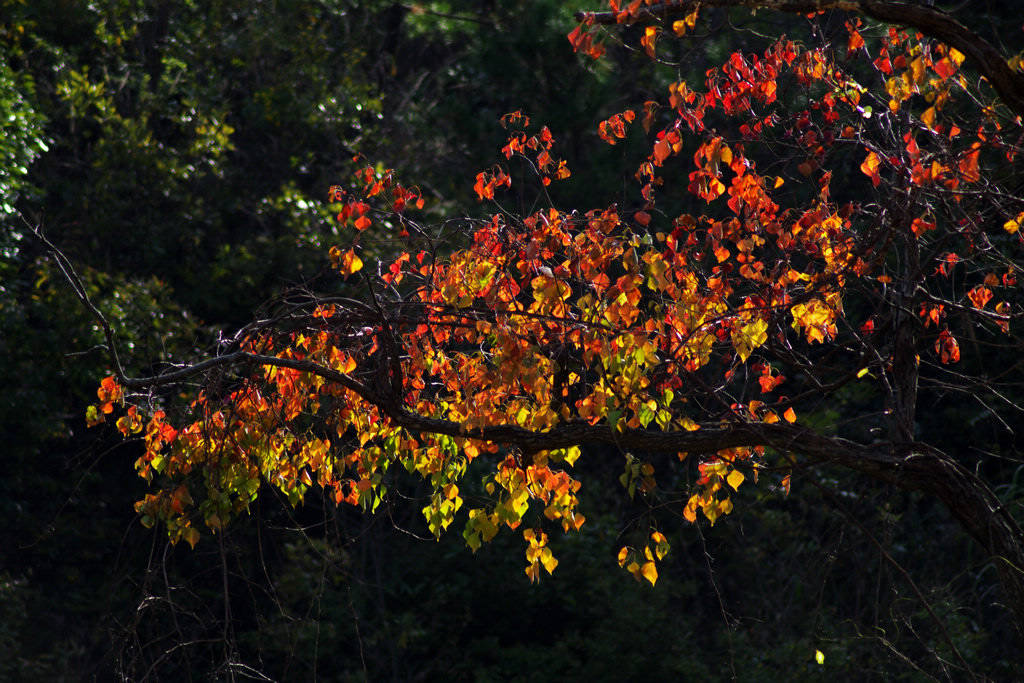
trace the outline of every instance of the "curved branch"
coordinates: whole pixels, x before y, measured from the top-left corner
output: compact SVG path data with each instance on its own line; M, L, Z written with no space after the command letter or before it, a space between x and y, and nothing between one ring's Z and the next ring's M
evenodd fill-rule
M738 447L768 446L777 450L797 454L817 462L830 462L859 471L870 476L905 487L907 463L919 455L901 455L896 451L918 451L931 448L924 445L914 444L896 446L886 442L870 445L863 445L838 437L825 436L800 425L754 423L708 424L695 431L667 431L644 429L616 429L610 425L594 425L582 420L569 421L546 431L536 431L515 425L497 425L469 428L459 422L420 415L401 405L395 397L383 395L351 376L315 362L239 351L205 360L190 366L151 377L123 379L124 388L140 389L173 384L218 367L247 364L277 366L310 373L343 386L377 407L397 425L412 431L483 440L521 448L525 452L556 449L585 444L610 444L625 448L659 453L712 452ZM931 449L931 457L949 458Z
M921 4L896 0L685 0L681 2L662 2L641 8L635 15L624 16L620 23L619 18L625 13L609 12L576 12L577 21L593 24L610 25L621 23L633 23L673 17L689 13L699 6L764 9L803 14L827 10L837 10L857 13L886 23L908 26L939 40L963 53L992 85L1002 100L1016 115L1024 117L1024 75L1010 68L1004 56L988 42L945 12Z
M125 388L147 388L174 383L219 367L250 364L277 366L308 372L345 387L376 407L397 425L414 432L478 439L518 447L526 453L597 443L610 444L620 448L661 453L697 452L711 453L730 448L764 446L806 458L813 463L833 463L906 490L924 493L938 498L963 527L997 562L997 568L1008 596L1008 604L1024 637L1024 533L990 488L979 478L943 452L926 444L885 442L863 445L840 437L826 436L801 425L752 423L707 424L695 431L666 431L643 429L616 430L612 425L594 425L582 420L566 422L547 431L535 431L515 425L494 425L471 429L459 422L420 415L403 405L394 393L384 395L351 376L311 361L276 357L242 351L236 351L158 376L124 379Z

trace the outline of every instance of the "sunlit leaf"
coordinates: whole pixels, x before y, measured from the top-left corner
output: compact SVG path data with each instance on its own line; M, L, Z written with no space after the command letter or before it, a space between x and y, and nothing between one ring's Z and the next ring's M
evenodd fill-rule
M640 570L643 577L653 585L655 585L658 578L658 572L654 562L652 561L648 561L643 564Z

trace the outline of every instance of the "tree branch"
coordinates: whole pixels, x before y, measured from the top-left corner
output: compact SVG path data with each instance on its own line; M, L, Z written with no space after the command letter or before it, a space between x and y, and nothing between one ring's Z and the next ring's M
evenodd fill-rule
M832 462L898 485L903 481L902 469L907 458L895 452L913 450L917 444L895 446L889 442L866 446L838 437L825 436L799 425L754 423L708 424L695 431L667 431L643 429L616 430L612 425L594 425L582 420L569 421L546 431L535 431L515 425L494 425L468 429L463 423L420 415L351 376L315 362L238 351L205 360L190 366L151 377L122 379L127 389L151 388L176 383L218 367L253 364L283 367L313 374L345 387L377 407L397 425L412 431L478 439L520 448L525 452L556 449L585 444L608 444L630 449L661 453L695 452L708 453L736 447L768 446L783 452L795 453L817 462Z
M116 375L120 378L124 377L124 371L117 348L114 333L107 319L94 304L89 296L85 286L70 260L58 247L43 234L41 225L30 223L24 215L19 212L19 217L31 233L49 252L76 295L87 310L97 321L103 332L106 343L106 347L114 366Z

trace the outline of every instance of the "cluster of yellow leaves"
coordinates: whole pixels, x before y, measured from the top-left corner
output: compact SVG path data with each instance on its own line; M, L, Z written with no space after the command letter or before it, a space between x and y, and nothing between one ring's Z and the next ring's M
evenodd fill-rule
M658 577L658 572L656 562L662 560L669 552L670 546L665 536L661 532L655 531L650 534L650 541L655 545L648 543L641 552L626 546L621 548L618 555L618 564L633 575L636 580L646 579L654 586Z
M455 514L462 506L463 500L459 495L458 485L449 482L431 494L429 503L422 511L431 532L435 537L439 537L443 531L447 529L454 520Z
M546 533L527 528L524 532L524 538L529 544L525 553L528 564L524 571L532 583L539 581L541 565L550 575L559 564L548 545L548 538Z
M713 526L719 517L730 513L733 508L732 500L727 494L726 484L735 491L745 481L745 476L738 470L732 467L727 460L718 458L699 464L701 476L698 480L699 491L690 497L683 512L685 518L691 522L696 522L696 513L700 509ZM738 451L732 455L744 458L749 458L749 453Z
M841 303L837 294L831 294L826 297L832 299L831 303L818 298L812 299L804 303L795 304L791 309L793 320L792 327L797 331L803 330L808 341L821 343L834 338L837 332L835 324L837 313L841 311Z

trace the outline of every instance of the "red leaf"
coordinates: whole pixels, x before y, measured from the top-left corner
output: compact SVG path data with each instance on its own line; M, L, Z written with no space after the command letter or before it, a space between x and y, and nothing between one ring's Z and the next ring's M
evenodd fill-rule
M947 56L935 63L932 68L941 79L945 80L952 76L956 71L956 67Z
M958 362L960 358L960 352L958 343L948 330L943 330L936 341L935 346L936 353L940 356L940 360L945 364Z

